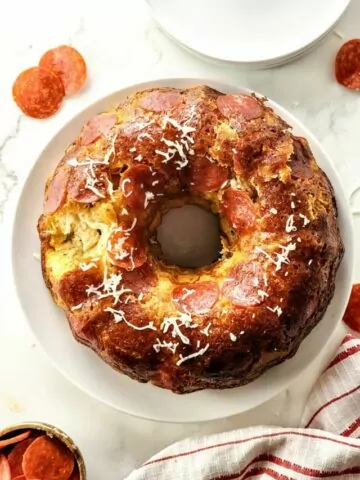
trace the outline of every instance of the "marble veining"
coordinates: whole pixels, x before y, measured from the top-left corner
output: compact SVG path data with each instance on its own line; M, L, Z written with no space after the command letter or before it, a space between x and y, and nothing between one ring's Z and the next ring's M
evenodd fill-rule
M347 91L335 83L333 73L333 59L342 42L349 38L359 37L360 0L354 0L338 26L321 44L301 58L285 66L263 71L243 71L237 67L210 63L190 54L167 38L153 22L143 0L120 1L104 0L99 4L82 0L50 6L43 0L21 2L14 0L2 12L0 35L1 70L0 85L0 252L1 257L0 292L0 427L23 420L41 420L56 424L72 436L84 453L90 480L119 480L158 450L189 435L200 435L255 424L296 425L311 386L334 351L345 330L340 327L318 359L288 389L266 404L242 415L218 421L192 425L176 424L162 424L126 416L99 403L80 391L56 371L27 327L11 283L10 247L13 206L23 182L41 150L63 125L77 113L103 95L129 84L160 77L210 77L225 82L249 87L275 100L297 116L317 137L331 156L348 195L360 182L359 136L360 128L360 93ZM90 82L82 93L67 101L57 115L45 121L36 121L23 116L11 99L11 85L19 72L37 63L42 53L53 46L69 42L82 52L88 64ZM360 280L360 263L356 258L356 280ZM355 217L356 234L360 235L359 217Z
M6 165L4 161L4 157L6 153L6 149L9 143L15 141L18 137L20 133L21 123L23 116L19 115L14 129L10 133L6 135L4 139L0 145L0 223L1 223L3 215L4 208L13 188L17 185L18 181L17 176L15 172L11 167Z

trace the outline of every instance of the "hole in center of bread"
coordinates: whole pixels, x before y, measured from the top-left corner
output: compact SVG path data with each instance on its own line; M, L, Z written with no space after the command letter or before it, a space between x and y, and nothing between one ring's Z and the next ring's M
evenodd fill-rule
M219 223L218 216L202 208L195 205L184 205L178 208L174 208L167 212L163 217L161 223L157 229L157 239L160 244L163 255L163 261L168 264L175 265L185 268L199 268L213 263L220 257L221 245Z

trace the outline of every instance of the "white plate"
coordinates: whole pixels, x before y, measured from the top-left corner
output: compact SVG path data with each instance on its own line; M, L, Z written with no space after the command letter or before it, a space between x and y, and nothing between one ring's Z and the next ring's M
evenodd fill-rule
M349 5L350 0L239 0L147 0L154 18L164 31L187 48L210 59L246 64L277 63L282 59L282 63L300 51L306 51L306 47L321 37L333 27Z
M318 38L313 42L309 44L304 48L285 56L262 62L240 63L236 63L242 70L269 69L284 65L296 60L308 53L320 45L334 29L338 22L337 22L332 26ZM159 24L160 27L166 36L167 36L177 43L182 49L190 53L199 59L206 60L210 63L217 65L235 65L234 61L230 63L229 62L206 56L188 47L173 37Z
M206 84L225 92L249 92L243 88L226 85L206 79L193 79L167 79L135 85L104 97L83 111L61 129L59 133L51 140L37 160L22 189L14 218L12 246L12 259L14 279L20 301L31 328L48 355L60 371L80 388L99 400L123 412L150 419L177 422L203 421L225 417L245 411L266 401L287 387L290 382L312 362L325 345L342 316L349 297L352 281L353 257L353 231L351 214L337 175L329 158L312 134L284 109L273 102L268 102L294 129L296 133L305 136L309 141L319 165L324 169L331 180L335 190L339 209L339 223L346 250L345 256L337 275L335 296L324 318L304 342L294 358L272 369L255 381L244 387L220 391L203 391L181 396L150 385L138 383L114 371L97 357L90 349L77 343L73 338L63 313L53 302L43 280L39 263L34 260L33 253L40 249L36 228L37 219L42 209L43 189L46 179L62 156L65 148L78 134L82 126L90 117L122 100L130 93L136 90L158 86L186 87L197 84Z

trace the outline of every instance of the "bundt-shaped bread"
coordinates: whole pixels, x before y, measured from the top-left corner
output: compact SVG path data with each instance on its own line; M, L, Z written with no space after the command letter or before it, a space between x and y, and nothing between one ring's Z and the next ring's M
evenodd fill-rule
M343 254L343 247L337 224L337 211L332 187L313 157L306 139L293 136L289 126L266 105L266 100L252 96L224 94L204 86L184 90L162 88L136 92L121 104L90 119L67 152L46 184L44 207L38 226L41 242L43 277L56 303L64 310L75 338L92 349L113 368L141 382L146 382L181 393L202 389L235 387L252 381L270 367L294 355L302 341L323 316L334 292L335 276ZM163 257L156 233L164 213L183 204L198 205L218 215L222 247L219 257L213 264L201 268L187 269L167 264Z

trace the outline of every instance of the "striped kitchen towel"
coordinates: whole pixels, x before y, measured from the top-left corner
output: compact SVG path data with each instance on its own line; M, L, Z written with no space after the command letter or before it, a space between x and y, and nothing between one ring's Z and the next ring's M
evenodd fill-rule
M200 438L192 438L176 443L157 454L128 476L126 480L219 480L272 479L290 480L307 479L360 479L360 354L360 340L347 334L334 358L315 385L306 405L299 428L253 427Z

